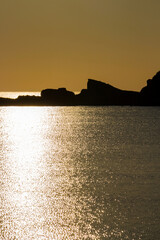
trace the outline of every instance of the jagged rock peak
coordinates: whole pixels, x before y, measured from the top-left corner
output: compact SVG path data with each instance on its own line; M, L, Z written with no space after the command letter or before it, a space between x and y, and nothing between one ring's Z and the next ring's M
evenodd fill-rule
M153 76L152 80L159 80L160 82L160 71L159 71Z
M98 88L106 87L107 84L103 82L92 79L88 79L87 85L87 89L90 90L92 90Z
M103 90L107 91L105 90L121 91L121 90L107 83L97 80L92 79L88 79L87 88L89 91L102 91L100 90L105 91Z

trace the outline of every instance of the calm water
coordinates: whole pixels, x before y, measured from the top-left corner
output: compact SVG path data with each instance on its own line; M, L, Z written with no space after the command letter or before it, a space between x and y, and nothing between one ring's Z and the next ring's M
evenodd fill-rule
M148 107L31 107L0 107L0 114L0 239L11 240L40 240L45 239L54 240L81 240L85 239L102 240L126 240L160 240L160 234L160 108Z

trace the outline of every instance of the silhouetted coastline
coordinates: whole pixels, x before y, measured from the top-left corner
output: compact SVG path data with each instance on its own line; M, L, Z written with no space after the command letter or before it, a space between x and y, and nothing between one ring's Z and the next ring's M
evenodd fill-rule
M123 106L127 105L134 106L160 106L160 71L151 79L147 80L147 84L140 92L123 90L114 87L109 84L99 81L88 78L87 89L82 89L80 93L76 94L70 91L66 90L66 88L52 89L46 89L41 91L41 96L19 96L15 99L5 98L0 98L0 106L81 106L79 105L88 106L103 106L112 105Z

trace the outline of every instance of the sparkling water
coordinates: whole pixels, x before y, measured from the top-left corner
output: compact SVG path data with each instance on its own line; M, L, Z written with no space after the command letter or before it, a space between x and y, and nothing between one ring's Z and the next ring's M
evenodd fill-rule
M11 240L39 240L43 239L58 240L81 240L86 239L101 240L126 240L160 240L160 234L160 107L155 107L0 107L0 239Z

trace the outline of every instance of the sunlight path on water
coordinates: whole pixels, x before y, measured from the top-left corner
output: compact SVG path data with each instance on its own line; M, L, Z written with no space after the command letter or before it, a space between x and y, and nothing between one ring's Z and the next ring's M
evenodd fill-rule
M160 166L159 158L160 154L160 108L144 107L0 107L0 239L5 240L104 240L146 240L150 239L159 240L159 226L160 196L159 192Z
M5 216L3 217L2 236L6 239L33 239L43 239L44 234L43 226L45 221L45 217L48 203L45 194L46 189L45 178L47 175L47 171L45 159L45 150L46 146L45 131L46 126L45 121L47 109L41 110L40 108L30 107L16 108L14 107L1 110L3 115L4 115L2 125L3 125L2 146L2 154L5 158L2 162L2 170L6 173L2 177L3 184L1 193L2 197L3 213ZM54 118L52 118L53 122Z

